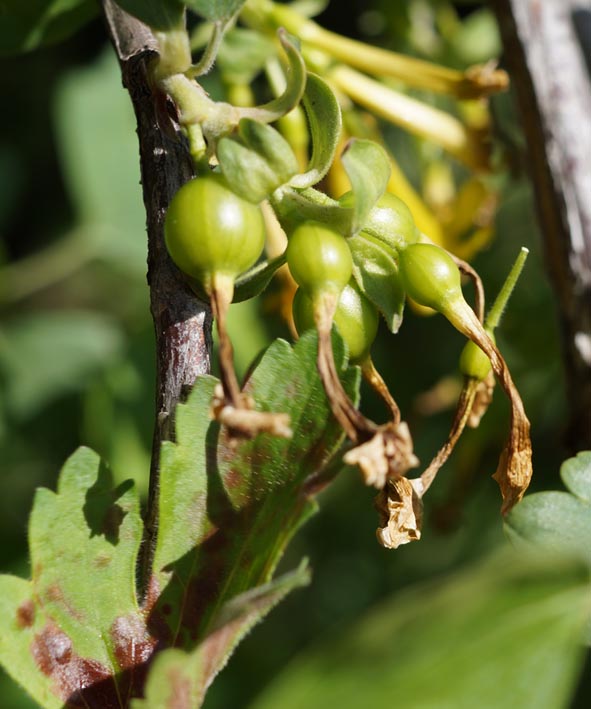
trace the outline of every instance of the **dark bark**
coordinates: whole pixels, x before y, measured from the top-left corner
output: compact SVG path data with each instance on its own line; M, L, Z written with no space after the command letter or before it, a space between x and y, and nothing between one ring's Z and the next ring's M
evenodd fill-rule
M505 57L519 104L527 143L531 178L534 184L547 265L560 309L570 414L567 443L571 450L591 448L591 121L591 85L579 29L591 15L591 3L587 0L493 0L505 48Z
M145 521L146 527L139 572L140 590L144 592L150 571L158 523L159 467L161 442L174 436L174 409L199 375L209 372L211 345L211 314L208 306L197 300L168 256L163 237L163 223L168 204L179 187L192 176L192 166L187 147L169 111L166 98L151 84L148 66L156 53L156 44L149 28L123 11L110 0L104 0L103 5L109 32L121 66L123 82L130 94L137 120L143 194L147 217L148 253L148 281L150 288L151 311L155 327L157 368L156 375L156 417L153 441L148 502Z

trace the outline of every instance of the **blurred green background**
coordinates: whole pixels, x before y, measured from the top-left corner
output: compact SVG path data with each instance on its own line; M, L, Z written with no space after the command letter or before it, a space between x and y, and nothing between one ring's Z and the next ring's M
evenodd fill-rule
M0 119L0 571L27 575L26 525L34 491L38 485L54 486L61 463L80 444L91 446L109 461L118 480L133 477L142 491L146 489L154 391L154 348L146 281L146 244L134 117L102 25L98 19L65 43L20 57L1 59L3 109ZM343 474L321 498L321 511L295 538L283 566L293 568L302 556L309 556L314 573L312 585L288 598L241 646L208 695L206 709L247 706L290 659L318 640L333 637L394 592L420 581L439 579L503 543L498 490L491 478L508 426L508 408L498 395L479 429L466 434L426 500L426 521L422 542L388 552L376 545L373 495L355 475ZM499 178L501 197L494 242L475 259L489 297L494 295L522 244L532 252L498 336L533 423L535 489L559 487L558 467L567 454L562 445L565 399L555 307L543 264L530 187L519 157L523 144L510 93L493 99L494 114L516 160ZM342 33L460 67L498 55L501 50L492 14L476 2L450 4L431 0L332 2L319 21ZM402 331L394 338L383 329L372 353L409 423L420 459L427 462L445 438L451 419L451 408L425 418L416 399L446 377L455 377L462 340L440 317L423 319L408 311ZM289 337L285 324L271 316L263 299L236 306L230 327L241 372L274 336ZM428 158L417 142L397 129L387 130L392 150L418 186ZM34 705L3 674L0 678L0 707L19 709ZM386 416L379 402L364 389L365 410L377 418ZM587 706L588 689L582 684L572 706ZM215 73L208 80L212 92L217 86Z

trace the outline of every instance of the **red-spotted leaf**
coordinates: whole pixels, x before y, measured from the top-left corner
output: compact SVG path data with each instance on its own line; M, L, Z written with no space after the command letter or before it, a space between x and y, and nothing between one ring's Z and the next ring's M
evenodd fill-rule
M308 581L306 566L273 581L273 572L288 541L315 508L313 493L331 477L324 468L334 459L343 433L332 416L315 368L317 340L310 332L293 348L284 341L274 342L253 371L245 388L259 410L288 412L294 437L288 441L263 434L252 440L233 441L209 416L215 378L200 377L186 403L176 411L176 441L163 444L158 533L152 578L144 607L136 599L136 561L143 532L137 498L130 482L113 489L110 474L94 452L82 448L65 463L55 492L41 488L36 495L29 529L32 571L31 581L8 576L0 577L0 662L40 705L47 708L82 707L121 709L137 699L136 707L159 709L181 696L183 709L201 706L205 691L246 632L292 589ZM347 370L342 342L335 337L335 353L346 389L355 398L358 384L357 370ZM153 671L146 688L146 674L154 660Z
M283 576L269 583L242 594L223 606L215 624L206 638L191 653L176 649L169 649L159 654L150 673L146 687L144 700L137 700L132 703L132 709L159 709L182 707L188 709L201 706L207 689L216 675L225 665L230 654L246 633L292 590L309 582L308 564L304 563L294 572Z
M9 673L44 707L81 706L121 707L121 701L143 683L141 664L152 654L154 642L146 633L145 621L135 597L135 568L142 530L137 498L129 483L112 489L110 474L96 454L87 449L79 449L66 463L61 473L57 493L43 489L37 490L29 528L32 580L27 581L8 576L0 577L0 660Z
M177 408L177 442L163 445L160 518L153 583L159 596L152 618L154 626L169 632L167 642L190 648L206 637L218 621L223 604L240 594L269 582L285 547L297 529L315 509L315 502L307 490L309 480L320 473L333 456L342 440L342 430L332 416L315 367L317 340L315 334L310 331L293 347L280 339L270 346L251 375L246 388L260 410L282 412L290 414L293 438L288 440L263 433L253 440L231 441L226 431L210 420L208 407L216 381L209 377L200 378L187 403ZM358 376L354 369L343 372L343 384L352 397L356 396ZM336 360L341 367L345 364L342 342L335 340Z

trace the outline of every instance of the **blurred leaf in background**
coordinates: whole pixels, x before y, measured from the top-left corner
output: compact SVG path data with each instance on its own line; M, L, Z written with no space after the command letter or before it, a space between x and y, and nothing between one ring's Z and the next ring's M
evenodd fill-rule
M354 709L364 706L402 706L411 709L497 709L505 705L528 709L566 706L572 694L573 681L582 662L581 627L590 610L587 576L580 564L557 558L529 560L518 554L505 554L463 573L418 589L410 589L388 600L348 631L331 633L319 645L295 660L252 705L252 709L288 709L334 707Z

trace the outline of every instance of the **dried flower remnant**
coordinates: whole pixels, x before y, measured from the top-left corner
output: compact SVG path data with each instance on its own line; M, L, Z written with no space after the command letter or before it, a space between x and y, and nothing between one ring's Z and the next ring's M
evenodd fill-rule
M504 359L481 322L463 297L459 271L452 258L442 249L434 245L421 243L408 246L399 256L399 267L406 292L421 305L431 307L444 315L455 328L467 337L483 351L511 404L510 434L494 477L500 487L503 499L502 513L506 514L522 497L529 484L532 474L531 455L530 424L525 412L522 401ZM526 248L520 254L491 312L497 322L519 275L527 254ZM463 408L463 414L466 418L472 406Z
M420 480L410 480L404 476L397 479L391 479L377 497L375 503L380 516L380 525L376 532L379 543L386 548L395 549L400 546L420 539L423 513L423 506L420 492L421 488Z
M378 428L371 439L359 445L346 453L343 459L346 464L358 466L364 479L365 484L381 490L386 486L389 480L401 478L411 469L418 466L419 461L413 451L413 444L407 422L390 422Z
M227 427L234 436L251 438L260 433L268 433L278 437L291 438L293 434L290 424L290 416L284 413L266 412L254 410L254 403L249 396L241 392L241 405L236 407L228 403L222 385L218 384L215 388L211 406L211 417Z
M478 383L467 422L467 426L471 428L477 428L482 418L488 409L492 401L495 384L495 379L492 370L483 380Z

